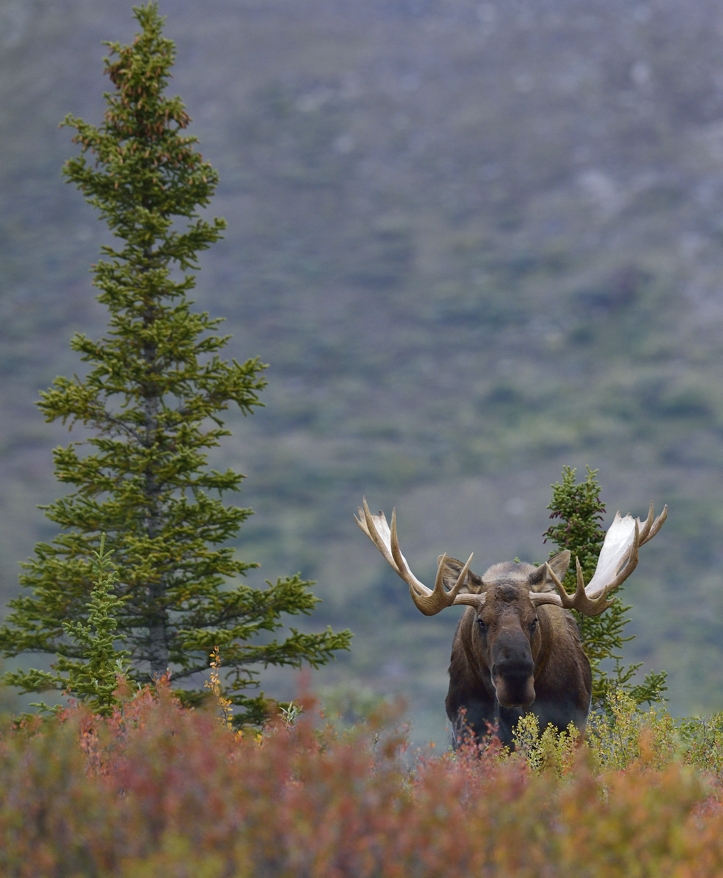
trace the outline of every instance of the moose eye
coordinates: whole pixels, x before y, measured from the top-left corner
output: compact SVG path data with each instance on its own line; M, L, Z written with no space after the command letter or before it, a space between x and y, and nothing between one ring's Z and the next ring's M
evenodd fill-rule
M534 618L530 624L530 628L531 632L535 631L538 625L539 620L538 618Z
M484 621L480 618L478 618L477 621L478 626L481 633L486 633L486 625Z

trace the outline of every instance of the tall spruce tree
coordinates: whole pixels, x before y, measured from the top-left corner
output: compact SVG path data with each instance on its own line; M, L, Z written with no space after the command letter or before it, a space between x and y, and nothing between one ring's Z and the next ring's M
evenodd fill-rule
M601 488L597 480L597 470L588 469L585 481L577 482L575 469L567 466L563 468L561 482L552 486L553 492L550 518L559 520L544 533L545 543L549 540L556 546L550 557L565 549L572 553L571 564L562 585L571 595L576 589L575 559L579 559L585 581L589 582L594 573L606 533L601 526L605 508L600 497ZM593 705L604 709L610 695L621 690L627 692L637 704L664 701L662 693L667 689L665 672L650 672L641 683L635 684L631 682L641 663L624 666L621 652L624 643L633 638L624 636L624 629L629 624L628 612L631 608L620 600L619 594L613 599L612 606L600 615L592 617L573 612L577 620L584 649L590 661L593 673Z
M117 628L132 662L131 676L140 683L169 670L187 704L201 700L209 653L218 645L230 697L240 721L260 722L268 709L263 693L248 691L258 687L258 668L268 665L319 666L350 645L350 632L303 633L293 628L280 640L272 634L281 627L281 614L310 614L318 600L298 574L257 589L233 580L258 565L241 562L228 544L252 511L223 503L223 494L238 490L243 476L231 469L221 473L207 467L207 454L227 433L221 417L231 402L250 414L265 383L259 359L223 361L218 354L229 338L217 334L219 321L192 309L188 294L194 288L198 254L220 238L225 222L200 218L199 209L207 206L217 184L217 174L194 148L195 138L183 134L190 121L181 99L165 95L176 46L162 35L163 20L155 3L133 9L142 30L129 47L110 42L106 70L113 87L100 128L68 115L63 123L75 129L81 154L65 163L64 175L82 191L120 243L102 248L103 259L93 267L94 282L109 313L108 333L97 342L77 334L70 344L88 366L86 377L57 378L38 403L47 421L84 425L86 436L54 451L56 477L71 492L45 508L46 516L62 529L53 541L39 543L20 580L29 592L11 601L11 612L0 632L0 650L8 657L30 652L56 655L56 665L85 658L81 644L69 637L66 623L85 622L94 579L92 559L104 531L118 574ZM4 679L30 693L47 687L52 676L15 670Z

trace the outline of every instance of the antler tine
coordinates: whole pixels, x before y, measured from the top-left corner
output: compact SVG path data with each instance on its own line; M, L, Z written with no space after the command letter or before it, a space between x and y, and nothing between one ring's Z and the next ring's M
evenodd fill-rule
M354 516L354 520L362 531L371 539L369 529L366 523L365 512L361 506L357 508L357 512ZM366 506L366 499L367 498L363 497L363 502Z
M579 609L579 605L584 602L586 598L584 581L579 563L577 560L577 573L576 592L570 596L550 565L546 561L545 566L547 575L551 578L558 594L546 592L530 592L530 599L535 606L546 604L553 604L568 609Z
M467 576L474 553L471 553L468 559L460 573L453 587L448 591L445 590L446 596L453 602L457 597L461 588L464 584ZM444 563L447 557L446 553L444 553L438 563L438 568L435 580L435 590L444 588L443 581L443 573Z
M484 603L485 595L478 595L458 594L465 582L474 553L470 555L459 575L453 587L448 591L444 584L443 569L446 552L438 564L434 587L432 591L418 580L412 572L399 547L396 523L396 513L394 509L392 513L390 539L391 549L399 575L410 586L410 594L417 608L426 615L434 615L449 606L462 604L479 606Z
M641 546L648 542L657 534L667 518L668 512L668 507L666 504L658 518L652 521L654 510L653 504L651 501L649 514L642 531L640 535L640 544ZM652 522L648 527L648 521Z
M460 594L460 589L464 586L474 553L471 553L468 559L460 573L454 585L447 594L447 599L452 598L451 604L456 605L465 605L480 608L484 605L486 597L486 593L476 594ZM437 577L435 581L435 591L437 586L437 580L442 581L442 565L446 557L446 553L438 565Z
M447 590L444 584L444 563L447 557L446 553L439 559L437 574L435 580L434 589L426 594L420 594L410 587L410 593L415 604L420 611L426 615L431 616L452 605L468 605L481 606L484 602L486 595L458 594L465 582L473 556L471 555L461 571L455 583L451 589Z
M577 597L581 587L581 578L578 574L577 589L574 596L570 596L553 570L547 561L545 565L547 575L551 578L557 591L557 595L546 592L530 592L530 599L536 606L544 604L555 604L566 609L571 609L574 605L574 599ZM584 593L584 583L582 583L582 588Z
M530 597L534 605L551 604L561 606L565 609L574 609L587 616L593 616L598 615L611 606L612 602L607 600L608 590L593 599L586 592L582 569L578 558L576 558L576 590L572 595L568 594L561 582L548 563L546 566L547 572L557 590L557 594L543 593L531 593ZM619 583L610 585L609 591L613 590Z
M410 568L399 547L396 522L396 511L394 507L392 511L391 521L390 542L391 552L395 563L393 565L402 579L410 586L410 592L416 604L415 595L425 597L431 596L433 592L419 580L415 577Z
M446 554L440 558L434 588L430 589L414 576L399 547L396 520L396 509L392 511L390 527L383 512L373 516L364 497L363 506L359 508L355 520L359 527L375 545L385 559L395 571L409 585L411 597L418 609L426 615L433 615L454 604L471 604L479 607L484 601L485 595L458 594L465 582L473 556L471 555L459 575L453 587L448 591L444 584L443 570Z
M654 522L654 506L652 501L650 502L649 511L646 520L641 523L640 534L640 544L642 545L647 539L652 526Z
M365 497L363 497L363 507L358 507L358 516L354 516L356 522L360 528L369 538L374 544L391 567L400 575L399 571L393 558L389 547L387 543L379 533L376 521L370 510ZM388 534L389 530L384 513L380 511L376 518L379 524L383 526Z

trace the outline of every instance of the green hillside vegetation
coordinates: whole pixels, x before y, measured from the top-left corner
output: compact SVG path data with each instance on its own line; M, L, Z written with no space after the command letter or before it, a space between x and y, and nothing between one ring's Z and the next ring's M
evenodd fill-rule
M260 581L300 568L324 600L312 624L353 628L354 650L323 683L407 693L420 730L440 721L453 618L422 619L350 519L364 492L374 508L397 506L403 550L422 578L431 578L437 553L476 554L480 566L517 556L541 561L550 488L564 465L598 468L606 507L642 515L651 499L672 509L666 528L645 553L626 591L636 636L625 659L669 672L670 709L679 714L723 708L723 586L720 573L723 412L720 283L723 276L723 18L712 0L681 5L568 0L508 4L444 0L386 0L355 4L334 0L211 0L202 8L172 0L161 6L179 53L172 89L183 95L205 154L221 175L214 211L228 220L227 238L202 262L198 305L226 316L232 355L271 363L265 409L250 421L228 421L234 438L213 465L237 467L250 477L241 502L257 510L238 548L241 562L261 560ZM73 330L95 334L102 318L94 303L86 268L104 232L58 177L72 146L56 126L68 111L94 122L101 116L100 41L131 34L130 10L110 2L0 3L1 132L0 211L0 479L0 560L4 595L15 594L18 563L48 531L34 505L54 499L50 449L67 438L43 425L32 403L55 376L79 370L66 345ZM280 695L292 695L293 681L270 676Z

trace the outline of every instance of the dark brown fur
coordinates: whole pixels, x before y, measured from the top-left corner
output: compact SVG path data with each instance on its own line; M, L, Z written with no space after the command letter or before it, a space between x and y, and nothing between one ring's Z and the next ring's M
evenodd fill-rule
M534 712L542 730L550 724L562 731L572 722L583 733L590 708L591 690L590 664L582 648L577 626L571 613L553 605L533 606L528 593L553 590L543 567L511 562L492 566L482 578L470 573L468 579L468 591L485 592L487 596L482 609L467 608L456 630L449 669L450 681L446 707L457 742L466 729L478 739L494 729L503 744L510 745L512 728L523 713ZM445 561L445 578L451 586L464 565L452 558ZM557 576L562 579L569 562L569 553L565 552L549 562Z

